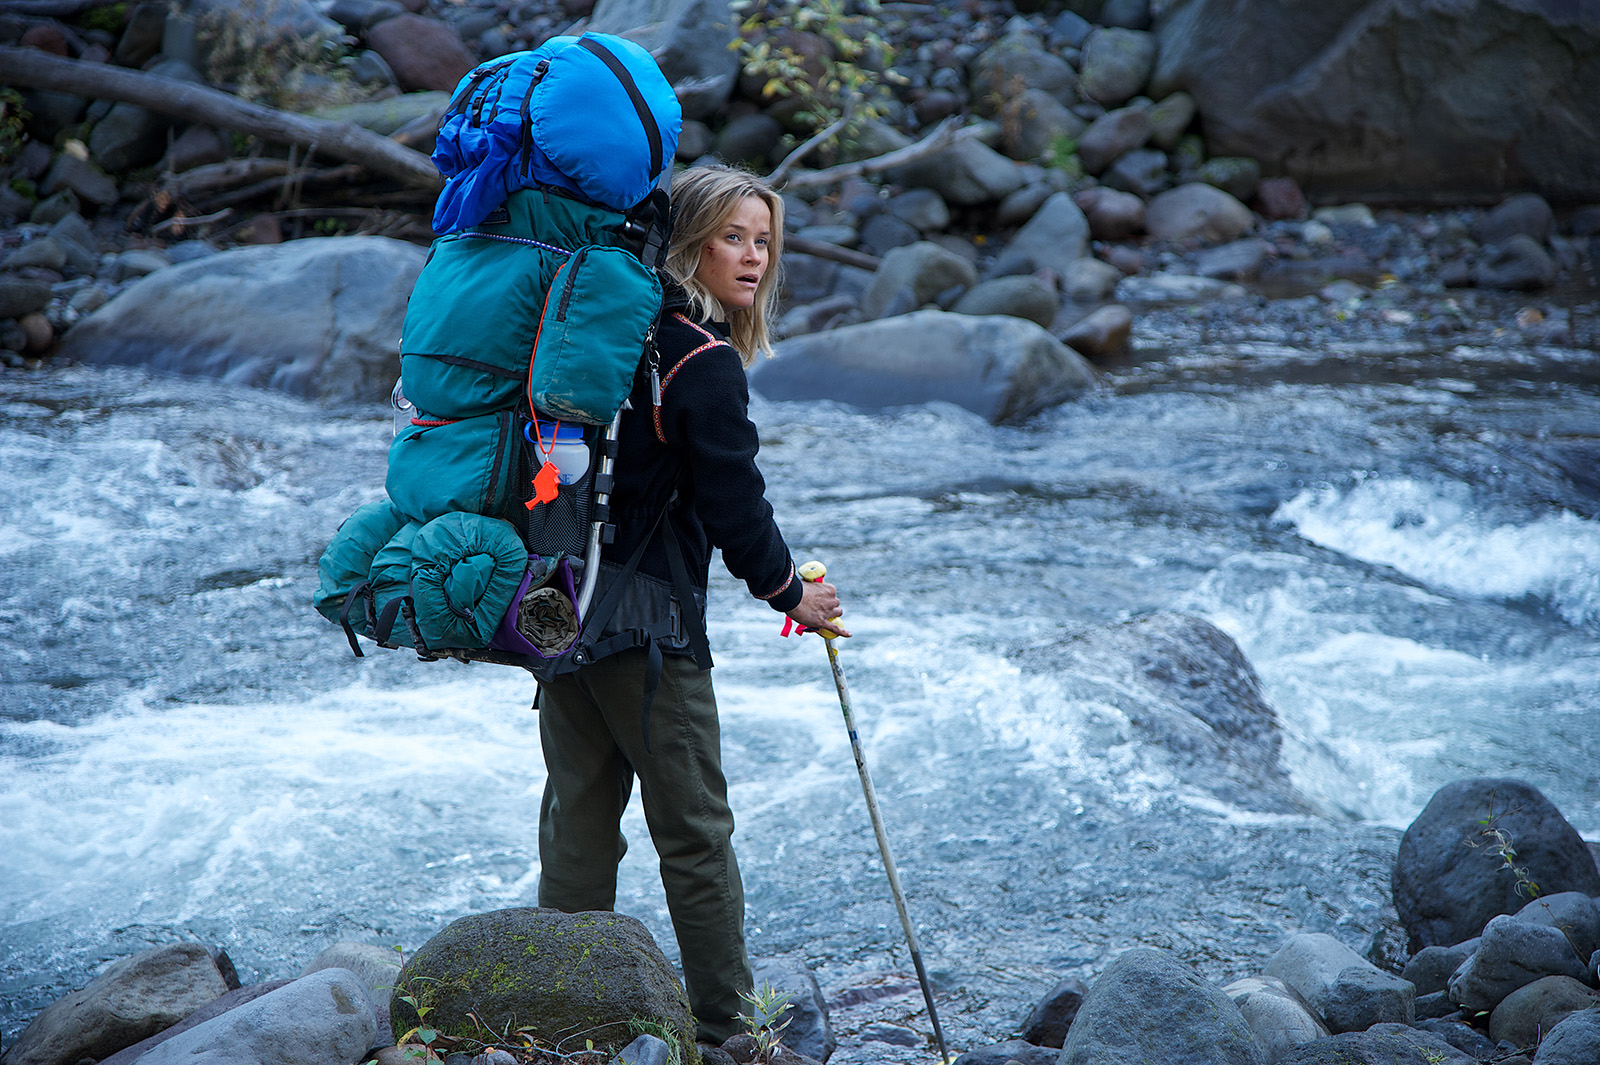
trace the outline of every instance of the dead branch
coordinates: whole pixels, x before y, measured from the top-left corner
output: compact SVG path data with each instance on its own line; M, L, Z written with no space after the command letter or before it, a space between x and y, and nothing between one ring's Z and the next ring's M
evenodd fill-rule
M786 250L831 260L875 272L881 263L879 259L870 255L827 242L795 236L785 236L784 245Z
M193 200L270 179L283 177L290 170L287 161L282 159L258 157L233 159L218 163L204 165L163 177L159 188L179 198Z
M804 170L793 173L784 180L783 187L792 188L831 184L868 173L894 168L946 149L981 132L981 126L959 128L960 118L953 116L944 120L926 137L910 145L869 159L843 164L820 170Z
M213 88L105 64L87 63L58 57L36 49L0 45L0 70L8 84L65 92L90 98L126 101L187 120L243 132L278 144L316 145L319 151L418 188L437 192L443 181L429 157L352 123L327 121L252 103Z
M803 143L781 161L768 177L767 182L775 187L782 184L787 175L806 154L844 129L849 123L852 117L856 98L852 95L846 99L841 116L834 122Z

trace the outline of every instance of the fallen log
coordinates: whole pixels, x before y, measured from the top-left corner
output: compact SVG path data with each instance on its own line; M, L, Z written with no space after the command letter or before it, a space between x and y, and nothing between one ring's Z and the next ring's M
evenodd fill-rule
M0 45L0 77L6 84L64 92L89 98L128 102L187 120L238 131L276 143L305 146L421 190L438 191L443 181L429 157L352 123L328 121L245 101L217 89L106 64L71 60L30 48Z

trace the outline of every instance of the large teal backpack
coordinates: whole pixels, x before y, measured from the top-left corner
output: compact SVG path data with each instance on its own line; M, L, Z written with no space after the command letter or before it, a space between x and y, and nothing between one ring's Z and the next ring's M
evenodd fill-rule
M709 665L696 599L685 572L675 584L673 607L630 627L617 612L638 596L634 572L643 549L618 571L602 574L599 551L610 538L608 504L620 411L651 344L663 294L659 273L670 224L665 192L649 190L671 159L679 123L676 100L647 55L617 38L591 33L482 65L465 77L441 129L441 169L453 179L440 199L456 219L482 215L435 241L411 294L401 336L396 431L389 453L385 500L363 506L342 525L319 562L318 612L342 626L356 655L363 635L386 647L410 646L422 657L504 662L550 677L626 647L686 641L703 665ZM571 143L525 134L534 151L508 155L518 122L555 110L564 115L563 136L572 137L575 100L598 106L617 92L637 103L636 154L656 168L641 200L625 211L608 205L641 178L631 170L620 180L596 162L574 167L575 177L547 184L553 157L569 162L583 156ZM593 152L618 152L618 117L590 115L609 131ZM491 211L480 206L485 188L512 188Z

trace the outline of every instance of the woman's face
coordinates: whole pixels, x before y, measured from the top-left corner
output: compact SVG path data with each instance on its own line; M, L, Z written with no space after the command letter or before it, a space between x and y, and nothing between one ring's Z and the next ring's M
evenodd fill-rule
M771 236L771 210L759 196L750 195L740 201L711 239L703 246L695 278L729 311L749 308L754 305L758 286L768 267Z

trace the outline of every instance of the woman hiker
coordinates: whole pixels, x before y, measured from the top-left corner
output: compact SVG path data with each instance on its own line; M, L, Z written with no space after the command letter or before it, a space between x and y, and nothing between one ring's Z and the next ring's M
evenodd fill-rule
M676 488L676 503L666 514L697 593L706 589L711 548L720 548L726 568L756 596L805 627L850 635L834 621L843 611L831 584L803 582L777 525L757 466L758 434L749 417L745 369L759 353L770 354L769 321L774 310L783 227L783 201L757 177L725 166L684 170L672 183L674 229L666 265L671 278L656 337L661 400L655 405L648 373L641 372L622 417L612 510L618 534L603 556L608 562L626 560L645 537L656 536L638 565L643 578L670 588L674 572L665 536L656 533L656 519ZM718 1045L740 1030L741 995L753 986L745 945L743 888L731 841L734 824L721 765L719 720L710 676L685 649L667 646L651 705L642 705L651 669L646 648L622 651L541 686L540 728L548 776L541 809L539 905L569 912L614 909L618 865L627 847L619 826L636 775L678 943L698 1041Z

